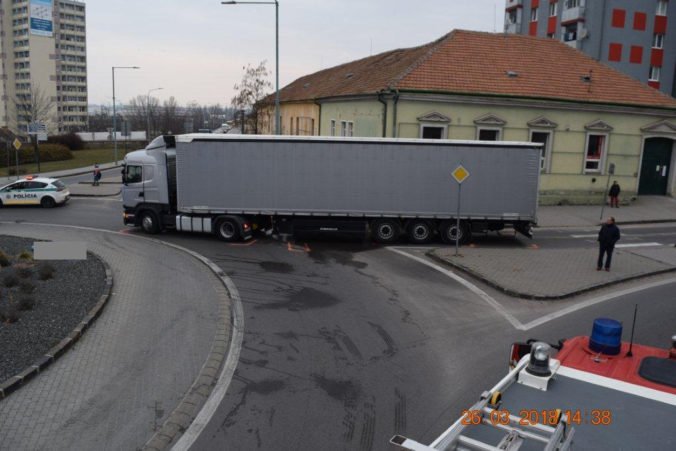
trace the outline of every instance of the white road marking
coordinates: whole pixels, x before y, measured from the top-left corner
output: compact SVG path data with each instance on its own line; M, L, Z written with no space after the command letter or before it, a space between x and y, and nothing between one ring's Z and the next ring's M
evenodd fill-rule
M474 284L450 271L422 258L411 255L399 249L392 247L388 247L387 249L394 252L423 264L438 271L459 283L481 298L508 321L517 329L523 330L523 324L511 314L499 303L493 298Z
M615 245L615 248L630 248L643 247L647 247L662 246L662 244L661 243L653 242L650 242L646 243L637 243L619 244Z
M623 296L649 289L669 284L676 283L676 278L671 278L666 280L654 282L627 289L614 292L584 301L544 316L523 325L524 329L522 330L528 330L553 320L593 305L597 304Z
M590 234L576 235L571 235L572 238L596 238L598 237L598 233L594 234ZM627 236L627 234L624 234L624 236Z
M525 324L522 323L510 313L497 301L478 287L460 276L436 264L422 258L408 254L402 250L394 247L389 247L386 249L416 261L436 270L458 282L480 297L511 323L515 329L526 331L534 328L551 321L591 306L620 297L660 286L676 283L676 278L672 278L660 281L653 282L630 288L613 292L594 298L586 300L543 316Z

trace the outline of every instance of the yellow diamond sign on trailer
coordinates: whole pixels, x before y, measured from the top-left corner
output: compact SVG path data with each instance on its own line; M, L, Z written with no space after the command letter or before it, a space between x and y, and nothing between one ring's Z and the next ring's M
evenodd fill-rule
M460 184L470 176L470 173L461 165L459 165L452 173L453 178Z
M18 138L15 138L14 142L13 140L13 145L17 151L21 148L22 143L21 142Z

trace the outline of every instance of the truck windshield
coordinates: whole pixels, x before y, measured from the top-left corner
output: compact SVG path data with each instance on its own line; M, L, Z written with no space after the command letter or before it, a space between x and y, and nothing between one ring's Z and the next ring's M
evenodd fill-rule
M142 181L142 166L138 165L128 165L125 167L126 171L124 175L124 183L138 183Z

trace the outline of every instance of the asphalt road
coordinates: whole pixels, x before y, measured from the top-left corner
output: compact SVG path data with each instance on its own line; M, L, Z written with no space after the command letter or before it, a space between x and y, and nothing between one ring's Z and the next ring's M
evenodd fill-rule
M554 342L560 338L589 333L594 317L609 316L630 324L635 303L639 305L639 319L636 331L637 342L666 348L676 325L675 283L589 306L527 331L517 331L501 314L444 274L385 248L353 241L295 242L293 244L264 238L248 245L224 244L211 237L167 233L159 237L200 252L221 266L237 286L243 301L245 336L236 373L224 400L193 449L200 450L225 449L347 449L372 450L389 449L388 440L394 433L404 434L422 442L430 442L506 372L509 343L534 337ZM0 220L61 223L121 231L121 203L113 199L75 199L68 206L51 210L25 208L0 210ZM571 235L591 235L594 229L538 232L534 244L551 247L588 245L589 237L576 238ZM624 229L626 241L633 235L635 242L674 241L676 230L672 224ZM559 304L495 299L516 315L543 316L557 310ZM477 245L497 245L527 238L476 238ZM402 247L407 254L421 255L414 247ZM572 305L575 299L559 305Z

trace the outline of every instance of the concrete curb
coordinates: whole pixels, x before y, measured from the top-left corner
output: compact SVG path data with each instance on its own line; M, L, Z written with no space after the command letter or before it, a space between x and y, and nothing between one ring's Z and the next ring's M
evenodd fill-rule
M456 265L441 257L434 254L434 251L428 251L425 255L429 258L448 267L459 270L477 280L488 285L497 290L510 296L528 300L560 300L576 296L581 294L631 281L672 272L676 272L676 267L674 267L652 272L628 277L618 280L611 281L588 287L560 294L548 296L530 294L509 289L471 270L460 265Z
M534 227L536 231L539 230L569 229L585 228L590 227L599 227L603 224L600 220L598 223L583 225L555 225L539 226L537 225ZM672 223L676 223L676 218L672 219L648 219L644 220L624 221L617 221L616 224L619 225L634 225L649 224Z
M30 366L18 374L12 377L0 384L0 401L5 398L18 389L54 362L77 342L84 333L94 322L100 315L111 296L113 285L113 277L111 268L105 260L93 252L89 251L87 252L96 258L104 265L106 277L106 281L103 293L94 307L90 309L87 314L74 330Z
M232 352L232 346L236 341L236 332L243 330L243 318L238 317L236 306L232 306L230 301L239 297L233 295L226 276L222 269L205 257L198 253L174 244L150 238L145 238L187 253L207 267L214 273L222 284L227 294L227 301L221 302L219 309L219 321L209 354L199 373L188 391L183 398L164 423L145 444L141 449L149 451L158 451L165 450L187 431L198 416L202 408L208 400L222 373ZM230 320L226 322L228 311L233 311Z
M112 197L120 195L121 191L121 190L113 194L75 194L71 193L70 195L71 197L86 198L108 197Z

